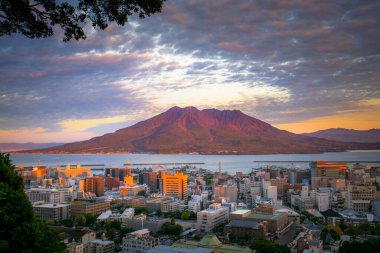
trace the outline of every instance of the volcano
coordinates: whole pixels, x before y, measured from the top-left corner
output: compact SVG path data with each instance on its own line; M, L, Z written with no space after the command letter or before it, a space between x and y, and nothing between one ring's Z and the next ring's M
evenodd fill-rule
M278 129L265 122L249 116L238 110L225 110L209 109L199 110L194 107L173 107L165 112L146 120L108 134L87 140L44 149L26 151L22 153L141 153L177 154L184 153L213 154L278 154L331 152L362 149L380 149L380 143L359 143L341 142L295 134L287 131Z

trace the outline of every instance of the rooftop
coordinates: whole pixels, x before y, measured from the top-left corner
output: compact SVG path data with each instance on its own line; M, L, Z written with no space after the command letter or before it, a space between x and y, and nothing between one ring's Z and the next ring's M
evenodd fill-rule
M91 242L91 243L105 245L114 244L114 243L113 241L107 240L96 239L92 241Z
M248 218L257 219L263 219L274 220L278 220L283 214L284 213L267 214L261 213L253 213L249 215Z
M233 212L230 213L232 214L244 214L248 212L251 212L251 210L247 209L239 209Z
M259 227L259 223L255 221L251 220L231 220L231 222L227 225L226 226L238 227L245 228L257 228Z
M57 208L70 206L67 204L60 204L46 203L44 204L34 204L33 207L37 207L50 208Z

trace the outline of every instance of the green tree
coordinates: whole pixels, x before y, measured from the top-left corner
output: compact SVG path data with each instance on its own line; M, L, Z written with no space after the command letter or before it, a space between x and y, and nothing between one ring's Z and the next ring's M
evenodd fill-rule
M95 216L91 214L86 214L84 215L85 221L85 225L89 227L94 226L97 220L96 216Z
M86 219L84 215L79 215L75 217L74 221L75 225L80 226L85 226L86 222Z
M172 235L180 235L182 233L183 229L181 225L175 223L175 221L173 217L170 222L167 222L163 224L159 232L159 233L163 234Z
M190 213L187 211L183 211L181 214L181 219L184 220L189 220L190 216Z
M123 26L128 22L128 18L133 14L137 14L140 18L144 18L153 14L161 11L162 5L165 0L135 1L136 0L114 0L110 1L102 0L78 0L75 5L67 1L47 0L36 0L32 1L26 0L0 0L0 36L16 33L20 33L29 38L33 38L48 37L54 35L53 26L59 26L64 32L64 41L68 41L73 38L77 40L86 38L84 27L87 21L91 22L92 26L103 30L107 27L109 23L114 22L119 25Z
M37 220L34 216L32 206L27 197L24 191L22 179L17 173L9 158L8 154L0 153L0 252L23 252L27 253L42 252L64 252L65 246L61 241L56 232L51 230L43 223Z
M135 210L135 214L137 215L142 213L144 214L148 214L148 211L147 207L136 207Z
M156 212L157 217L161 217L162 215L162 211L159 209L157 209Z

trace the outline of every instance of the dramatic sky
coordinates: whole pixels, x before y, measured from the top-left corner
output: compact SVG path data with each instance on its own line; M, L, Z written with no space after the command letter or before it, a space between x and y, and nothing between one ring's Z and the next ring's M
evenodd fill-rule
M353 1L200 1L165 1L162 12L144 20L133 18L124 28L112 25L104 31L94 31L89 27L87 40L63 43L60 34L47 39L28 39L18 35L0 37L0 142L66 142L86 139L125 127L175 106L195 106L199 108L238 109L249 115L265 121L279 128L298 133L336 127L359 129L380 128L380 1Z

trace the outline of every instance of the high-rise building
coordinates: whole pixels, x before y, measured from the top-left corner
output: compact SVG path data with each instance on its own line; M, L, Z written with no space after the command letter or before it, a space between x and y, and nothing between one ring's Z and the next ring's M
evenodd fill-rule
M375 199L376 199L376 186L358 185L348 185L348 189L346 201L346 207L350 209L352 209L358 212L368 212L369 210L370 202Z
M332 187L333 183L334 180L339 179L344 179L347 167L347 163L335 163L320 161L316 161L318 162L312 162L310 165L311 169L311 173L312 189L315 189L321 187Z
M156 192L158 190L157 177L157 173L155 172L143 172L142 178L143 177L142 183L147 185L149 189L150 192Z
M107 176L105 179L105 188L111 190L114 188L118 188L120 185L120 179L117 177L113 177Z
M88 177L79 181L79 190L85 192L90 192L96 194L96 196L103 196L104 194L104 180L102 177L98 176L94 176L92 177Z
M105 174L106 176L117 177L122 181L124 180L124 177L133 175L132 174L132 169L130 168L106 168Z
M329 208L329 193L327 192L322 192L318 191L317 193L316 191L316 199L318 211L323 212L328 210Z
M173 175L169 175L162 173L162 193L166 195L167 196L178 198L186 201L187 199L187 175L177 172Z
M238 192L238 188L236 184L230 184L226 185L226 196L230 203L231 202L236 202L237 200Z
M266 197L272 200L272 202L274 205L277 201L277 186L275 186L269 185L267 188L266 193L267 191L267 195Z
M124 179L124 186L132 186L134 185L134 181L133 176L125 176Z
M318 162L313 162L310 164L311 168L311 176L314 177L323 177L340 178L344 178L346 169L347 169L347 164L345 163L335 163L320 161L316 161Z

